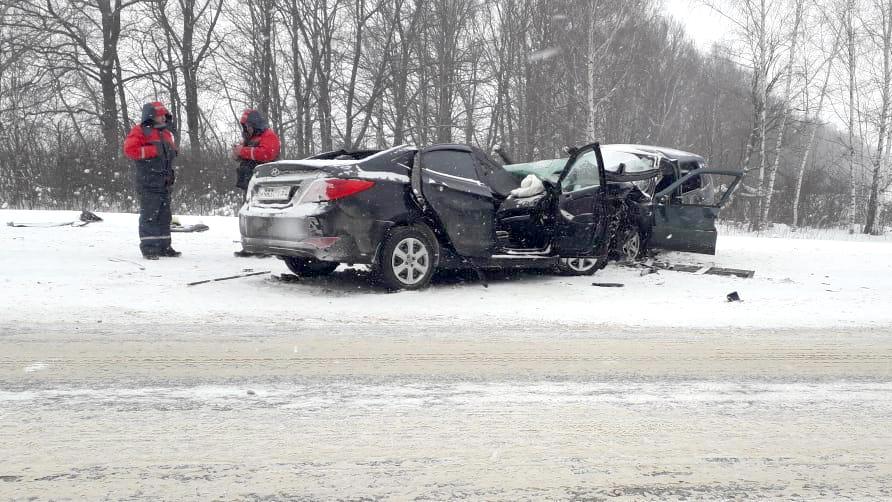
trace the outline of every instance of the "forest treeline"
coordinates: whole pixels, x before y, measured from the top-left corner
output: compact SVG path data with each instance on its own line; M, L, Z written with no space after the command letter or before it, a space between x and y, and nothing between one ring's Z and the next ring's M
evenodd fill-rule
M774 221L803 226L848 226L855 231L878 232L889 219L889 166L892 65L892 0L700 0L727 24L727 38L709 49L697 48L683 26L665 16L658 0L0 0L0 202L4 207L127 210L135 208L128 161L121 154L121 141L146 101L162 100L175 115L180 153L174 202L176 213L222 212L239 201L228 151L239 138L237 118L246 106L261 110L282 138L285 159L340 148L383 148L400 143L468 142L489 150L499 143L518 161L561 156L563 147L591 142L657 144L701 153L713 167L746 168L745 184L722 216L760 228Z

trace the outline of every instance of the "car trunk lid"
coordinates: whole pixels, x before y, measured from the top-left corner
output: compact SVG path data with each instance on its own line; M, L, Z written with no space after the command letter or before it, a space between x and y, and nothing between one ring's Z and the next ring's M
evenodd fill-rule
M257 166L252 183L250 187L249 199L252 206L259 207L287 207L293 204L315 179L326 177L338 177L350 172L357 164L356 160L305 159L297 161L281 161L264 164Z

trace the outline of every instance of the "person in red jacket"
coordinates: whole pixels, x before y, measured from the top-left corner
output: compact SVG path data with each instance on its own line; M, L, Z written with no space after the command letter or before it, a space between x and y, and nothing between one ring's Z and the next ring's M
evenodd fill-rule
M243 141L233 147L231 158L240 162L237 171L236 186L243 190L243 200L247 200L247 190L255 168L259 164L272 161L278 159L280 150L280 141L276 133L270 129L265 118L258 111L251 109L245 109L240 119L242 130ZM238 257L253 256L250 252L241 249L233 254Z
M171 248L170 225L171 221L170 190L175 180L173 161L177 154L174 138L169 128L172 122L172 116L160 101L144 104L140 123L133 126L126 138L123 145L124 154L134 162L134 180L140 203L139 235L141 252L146 259L157 260L160 256L169 257L178 257L181 253Z
M245 195L255 167L259 164L272 161L278 159L280 151L280 140L276 133L270 129L266 120L257 110L245 109L240 119L242 130L243 141L233 147L231 158L240 161L237 172L236 186L242 189Z

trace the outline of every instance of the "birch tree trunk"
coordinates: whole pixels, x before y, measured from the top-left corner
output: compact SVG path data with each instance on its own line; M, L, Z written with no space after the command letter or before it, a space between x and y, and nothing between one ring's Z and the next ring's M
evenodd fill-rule
M827 68L825 76L821 90L817 109L814 114L815 120L806 149L803 155L797 174L792 208L793 212L793 217L792 224L795 229L799 224L799 208L802 186L808 158L812 151L818 130L821 126L820 119L832 69L832 64L836 57L838 45L835 43L830 55L826 62Z
M768 60L766 34L766 28L767 14L765 0L759 0L758 27L758 45L759 49L758 66L761 79L760 95L761 109L759 123L760 156L758 184L759 196L756 200L756 210L753 216L753 230L758 231L762 230L760 217L765 198L765 190L766 144L768 93Z
M885 144L892 96L890 96L890 86L892 86L892 0L886 0L880 3L878 11L882 20L882 31L878 45L882 49L883 59L883 67L881 85L881 106L876 153L873 163L873 168L871 184L868 202L865 226L863 232L867 234L874 233L879 206L879 189L885 151Z
M853 19L855 6L855 0L848 0L847 7L845 26L847 38L848 54L849 96L848 144L849 175L851 185L849 221L849 233L852 234L856 232L856 209L855 150L854 138L855 124L855 92L856 70L856 59L855 35L853 23Z
M784 96L782 105L783 110L775 148L775 157L773 165L770 169L768 175L768 184L764 198L764 202L760 218L760 227L764 228L767 223L773 195L777 172L779 168L781 157L781 150L787 122L791 107L791 94L793 75L793 65L795 58L798 35L802 15L803 5L803 0L796 0L794 24L792 31L790 52L789 59L786 69L786 79Z

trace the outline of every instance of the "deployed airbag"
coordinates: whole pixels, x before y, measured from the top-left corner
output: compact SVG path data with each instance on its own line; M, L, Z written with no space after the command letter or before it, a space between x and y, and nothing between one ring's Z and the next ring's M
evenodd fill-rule
M520 187L515 189L511 190L510 195L511 197L520 198L530 197L541 194L545 191L545 187L541 179L537 176L533 174L528 174L523 180Z

